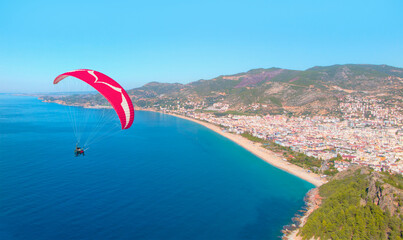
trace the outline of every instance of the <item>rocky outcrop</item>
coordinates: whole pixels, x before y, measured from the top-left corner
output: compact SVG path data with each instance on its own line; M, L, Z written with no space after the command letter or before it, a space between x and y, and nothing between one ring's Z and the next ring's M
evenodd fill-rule
M384 211L388 211L393 215L398 214L403 212L403 190L399 189L388 184L383 181L379 173L374 172L369 175L369 185L367 189L367 198L365 199L367 203L372 203L377 205Z
M347 171L344 171L337 174L332 180L339 180L348 177L356 171L360 171L360 175L367 175L368 185L366 191L367 193L366 198L361 200L362 206L368 203L372 203L379 206L383 211L389 211L393 215L403 213L403 190L390 185L383 180L386 177L377 172L374 172L370 169L366 167L354 166Z
M303 213L302 215L297 213L292 219L292 224L284 226L282 231L283 235L281 239L286 240L300 239L297 237L298 231L298 229L302 227L306 222L307 219L312 212L319 208L322 202L322 199L319 194L319 188L314 188L309 191L304 198L305 204L302 211L301 209L300 212Z

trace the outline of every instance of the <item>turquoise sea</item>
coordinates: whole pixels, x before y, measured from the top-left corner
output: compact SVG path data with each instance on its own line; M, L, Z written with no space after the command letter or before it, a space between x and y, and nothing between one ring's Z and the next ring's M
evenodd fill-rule
M75 142L70 124L66 114L68 107L50 103L43 103L33 97L4 95L0 96L0 240L53 239L187 239L278 239L283 225L289 224L293 215L304 205L303 196L313 185L266 163L231 141L208 129L190 121L158 113L136 111L135 122L131 129L103 140L91 146L84 157L73 157Z

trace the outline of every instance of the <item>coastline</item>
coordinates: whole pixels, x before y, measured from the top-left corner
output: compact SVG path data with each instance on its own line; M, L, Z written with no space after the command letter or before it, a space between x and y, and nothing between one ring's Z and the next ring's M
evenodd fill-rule
M239 135L227 132L223 132L220 127L212 124L188 117L176 114L168 113L163 113L158 111L153 111L159 113L166 114L177 117L197 123L221 135L234 142L269 164L280 169L300 178L311 183L317 187L321 186L323 184L327 182L318 175L314 173L308 173L307 170L283 160L273 152L265 148L261 147L261 144L253 142ZM148 111L152 111L154 110L145 110Z
M245 149L269 164L313 184L316 188L326 183L326 180L322 179L319 175L311 172L309 173L304 169L300 167L283 160L275 153L267 149L262 147L261 144L251 141L239 135L227 132L223 132L221 128L213 124L188 117L181 115L176 114L157 111L153 109L145 109L135 108L135 110L156 112L173 116L177 117L194 122L203 126L221 135L234 142ZM51 103L50 102L68 106L64 101L47 101L38 96L39 101ZM82 105L76 107L93 108L105 108L98 106L90 106Z
M321 203L319 193L319 187L327 182L327 181L321 178L318 174L312 173L308 173L305 169L285 161L275 153L261 146L261 144L253 142L239 135L227 132L223 132L221 128L213 124L177 114L165 113L153 110L144 110L147 111L158 112L191 121L201 125L221 135L234 142L245 149L269 164L273 166L289 173L308 182L309 182L316 186L308 192L305 197L305 202L306 212L299 218L299 223L294 230L283 232L281 239L294 240L298 240L303 239L298 235L299 229L303 227L311 213L319 207Z
M300 229L304 226L307 221L308 217L317 209L319 208L322 203L322 199L319 194L319 188L314 188L309 191L306 195L304 199L305 203L305 207L304 208L306 211L300 216L297 215L297 219L295 222L293 217L294 224L292 224L294 228L292 229L288 229L284 227L282 239L287 240L300 240L303 238L300 236L298 236L299 232Z
M300 217L298 226L291 231L282 231L283 233L282 239L301 239L298 235L299 229L305 224L307 219L312 212L318 208L320 203L318 205L315 201L318 195L318 187L328 182L316 174L307 172L307 170L283 160L281 156L265 148L260 144L252 141L239 135L223 131L219 126L196 119L181 115L157 111L153 109L143 109L135 108L135 110L154 112L156 112L169 115L197 123L211 130L232 141L245 149L267 163L273 166L289 173L314 185L315 187L308 192L305 198L306 200L306 212ZM75 107L92 108L104 108L99 106L89 106L83 105ZM67 105L64 101L58 102L52 101L55 103L62 105ZM51 101L45 101L39 98L43 102L53 102Z

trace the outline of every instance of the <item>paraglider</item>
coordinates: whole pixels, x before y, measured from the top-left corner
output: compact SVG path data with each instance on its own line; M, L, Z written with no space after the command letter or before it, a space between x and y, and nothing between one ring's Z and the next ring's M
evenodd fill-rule
M75 156L77 157L81 155L85 156L85 154L84 149L81 148L77 145L76 144L76 149L74 151Z
M78 79L84 82L90 86L94 89L106 99L113 109L117 115L120 122L120 127L122 130L129 129L133 123L134 117L134 109L133 104L129 96L126 92L121 85L111 78L104 74L100 72L88 69L80 69L61 74L54 79L53 83L56 85L64 79L70 76ZM75 156L84 155L84 148L78 147L82 133L76 133L77 143L75 151ZM81 131L77 129L77 125L80 125L75 122L73 125L75 131ZM78 119L81 121L88 121L88 116L84 117L86 118ZM76 113L71 114L72 118L78 118ZM94 128L93 132L102 132L99 130ZM89 133L90 136L97 134L95 133ZM80 130L88 132L87 127L85 130ZM90 125L86 123L82 125ZM87 147L84 143L83 147ZM94 115L92 112L90 115ZM77 121L76 119L72 120Z

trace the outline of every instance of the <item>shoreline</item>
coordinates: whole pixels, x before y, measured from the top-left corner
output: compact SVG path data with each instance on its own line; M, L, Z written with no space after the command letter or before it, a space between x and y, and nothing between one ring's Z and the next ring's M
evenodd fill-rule
M194 122L203 126L211 130L232 141L267 163L273 166L289 173L312 184L316 187L320 186L327 182L326 180L322 179L319 175L312 172L308 173L307 170L283 160L275 153L267 149L262 147L261 144L251 141L239 135L227 132L223 132L221 128L211 123L206 122L192 118L177 114L171 113L167 113L159 111L152 109L145 109L135 108L135 111L144 111L157 112L161 114L165 114L173 116ZM69 106L65 102L61 101L47 101L42 99L38 97L39 100L43 102L52 103ZM98 108L98 106L94 107L87 106L83 105L84 106L78 106L76 107L93 108Z
M327 182L318 175L314 173L308 173L307 170L283 160L275 153L265 148L261 147L261 144L253 142L239 135L227 132L223 132L221 128L213 124L205 122L199 120L184 116L176 114L169 113L165 113L153 110L145 110L169 115L177 117L197 123L221 135L234 142L245 149L253 154L262 160L273 166L289 173L306 181L311 183L317 187L321 186L323 184Z
M308 218L315 210L319 208L322 203L322 199L319 194L319 188L316 188L309 190L305 197L304 202L305 200L305 207L303 207L307 210L300 216L299 215L297 221L299 222L292 225L296 225L294 229L290 230L285 228L282 232L283 232L283 236L282 239L287 240L301 240L302 238L303 237L299 236L298 237L299 231L306 223Z
M327 181L323 179L318 175L314 173L308 173L307 170L283 160L276 153L264 148L261 144L249 140L239 135L227 132L223 132L221 128L213 124L196 119L177 114L161 112L151 109L143 109L135 108L135 111L143 111L156 112L162 114L166 114L196 123L205 127L230 140L259 158L269 164L288 173L293 175L314 185L316 188L311 189L306 196L308 200L306 202L307 210L300 219L300 223L297 228L291 231L283 232L282 239L302 239L298 236L299 229L305 224L308 217L319 205L314 201L313 194L309 194L310 192L318 196L318 187L326 183ZM68 105L63 102L53 102L62 105ZM52 102L50 101L45 101L39 98L43 102ZM86 108L92 108L87 106L80 106Z

